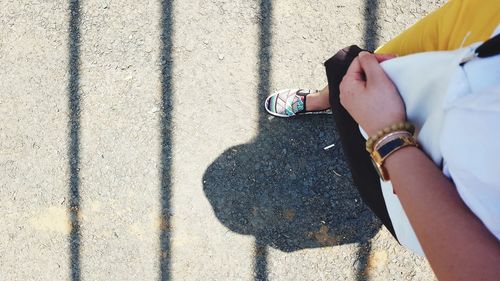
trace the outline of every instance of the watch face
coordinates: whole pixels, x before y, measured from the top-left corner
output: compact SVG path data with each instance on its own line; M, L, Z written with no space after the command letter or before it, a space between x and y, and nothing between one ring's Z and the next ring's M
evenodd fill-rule
M387 143L378 149L378 153L380 154L381 159L383 159L389 154L397 148L400 147L405 144L405 141L401 138L397 138Z

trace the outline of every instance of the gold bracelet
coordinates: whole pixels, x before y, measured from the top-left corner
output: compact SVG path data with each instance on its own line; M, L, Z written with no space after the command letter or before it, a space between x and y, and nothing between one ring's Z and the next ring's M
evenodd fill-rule
M370 153L372 153L375 145L379 139L383 138L386 135L393 132L397 131L401 131L403 130L408 132L412 135L414 135L415 131L415 126L412 124L408 122L401 122L386 127L380 130L374 135L370 136L366 142L366 150Z
M382 146L388 142L395 138L404 136L411 137L413 136L410 133L410 132L403 130L399 131L396 131L388 134L384 136L376 142L373 146L373 151L375 151Z

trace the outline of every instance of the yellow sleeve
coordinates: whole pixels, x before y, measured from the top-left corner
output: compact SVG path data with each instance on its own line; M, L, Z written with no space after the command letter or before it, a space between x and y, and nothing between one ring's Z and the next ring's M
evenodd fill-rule
M427 16L375 51L375 53L404 55L421 52L444 50L451 50L466 46L479 41L484 41L489 38L500 23L500 0L451 0L442 7Z

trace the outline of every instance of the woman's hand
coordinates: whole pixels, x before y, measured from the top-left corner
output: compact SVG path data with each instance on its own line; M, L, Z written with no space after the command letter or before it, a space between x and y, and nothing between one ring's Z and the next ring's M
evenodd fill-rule
M400 95L394 84L390 80L378 63L395 57L388 55L376 55L365 52L361 52L358 57L351 64L340 85L340 101L343 106L363 129L371 136L384 127L406 120L406 114L403 102Z

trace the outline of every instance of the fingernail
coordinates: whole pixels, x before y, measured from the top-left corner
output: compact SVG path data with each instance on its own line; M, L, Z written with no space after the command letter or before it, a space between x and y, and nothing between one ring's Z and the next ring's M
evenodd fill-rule
M363 52L360 52L358 56L361 57L365 56L369 54L370 54L370 53L366 51L361 51Z

